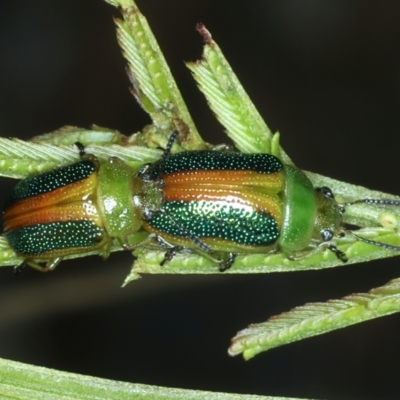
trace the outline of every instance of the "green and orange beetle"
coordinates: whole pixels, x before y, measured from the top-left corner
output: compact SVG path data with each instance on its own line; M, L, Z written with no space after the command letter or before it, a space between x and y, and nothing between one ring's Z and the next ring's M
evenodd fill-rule
M339 259L346 262L346 255L332 243L333 236L342 234L342 215L345 207L338 204L329 188L315 188L305 174L293 166L285 165L276 157L270 154L248 154L225 151L194 151L169 154L176 135L174 133L162 158L158 162L146 165L137 172L117 158L112 158L101 164L93 155L85 155L81 147L81 161L64 167L22 180L14 189L4 209L4 233L11 247L31 266L42 271L52 270L65 256L99 250L103 257L108 257L112 240L116 238L122 246L128 247L128 237L143 229L158 238L159 242L170 248L165 254L168 261L179 248L189 248L215 261L221 270L231 267L236 253L262 253L280 251L290 258L305 256L314 248L323 246L334 252ZM358 239L390 249L400 251L400 247L357 237ZM400 205L397 200L365 200L357 201L379 204Z

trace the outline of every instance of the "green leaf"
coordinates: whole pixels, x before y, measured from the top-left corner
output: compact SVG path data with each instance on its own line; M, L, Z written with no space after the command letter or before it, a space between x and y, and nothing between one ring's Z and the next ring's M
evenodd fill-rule
M400 310L400 279L396 279L383 286L372 290L368 293L360 293L347 296L340 300L331 300L325 303L310 303L279 315L272 317L265 323L253 324L238 333L233 339L228 352L232 357L241 353L245 359L249 359L260 353L282 345L345 327L368 320L392 314Z
M36 143L23 141L18 139L12 139L0 138L0 176L15 178L24 178L30 175L36 174L79 161L79 152L76 145L51 144L50 136L45 136L43 141L37 136ZM94 145L86 144L85 151L89 154L93 154L102 161L114 156L119 158L134 168L140 168L143 164L153 162L160 158L162 152L159 150L136 146L123 146L114 144L110 144L106 146L100 145ZM85 131L86 135L91 131Z
M168 400L201 400L205 399L212 400L284 400L284 398L278 397L233 394L160 387L116 381L69 373L46 368L33 366L8 360L0 359L0 395L1 399L46 400L57 400L61 399L68 400L125 400Z
M191 70L198 84L200 89L206 97L211 109L213 110L217 118L226 129L226 133L233 141L239 150L246 153L271 153L271 145L272 133L258 112L228 63L219 47L212 39L210 34L203 25L199 25L198 29L205 41L205 44L202 59L196 62L190 62L186 63L187 67Z
M101 145L118 144L122 145L128 139L123 135L120 132L99 126L93 125L91 129L82 128L73 126L65 126L53 132L37 136L31 139L32 142L39 143L46 143L54 145L61 145L70 146L78 142L84 145L92 144Z
M115 20L117 27L117 37L124 56L127 60L133 87L132 92L139 103L152 119L157 132L164 134L164 145L172 131L176 130L181 134L180 143L186 150L204 149L206 145L199 135L169 68L145 17L141 13L133 1L124 0L124 1L112 1L111 4L120 6L124 20Z

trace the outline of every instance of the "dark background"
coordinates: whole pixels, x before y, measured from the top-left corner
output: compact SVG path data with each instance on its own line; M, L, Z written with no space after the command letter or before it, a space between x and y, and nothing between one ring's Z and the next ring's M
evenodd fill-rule
M186 388L271 395L339 399L397 399L400 389L398 375L400 315L395 315L278 348L245 362L240 357L230 358L226 352L230 339L239 329L306 302L323 301L376 287L399 275L398 258L324 271L256 276L221 276L203 277L147 276L123 289L119 288L133 260L129 253L119 253L103 263L99 257L63 262L52 275L28 270L16 278L10 268L0 268L0 357L68 371L126 381ZM398 175L400 118L400 1L305 0L301 1L155 0L137 1L153 29L201 134L213 143L226 142L222 128L213 117L183 62L197 59L201 54L202 40L194 29L197 22L203 22L209 29L252 99L272 130L281 131L283 147L302 169L399 195ZM51 131L67 124L88 127L93 123L115 129L127 134L141 129L149 120L129 93L124 61L117 46L112 18L118 11L100 0L2 0L0 4L0 136L26 138ZM1 179L1 201L14 182Z

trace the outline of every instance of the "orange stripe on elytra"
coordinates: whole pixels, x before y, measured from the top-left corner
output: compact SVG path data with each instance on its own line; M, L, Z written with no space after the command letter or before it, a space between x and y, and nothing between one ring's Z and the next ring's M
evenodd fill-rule
M5 219L4 224L4 228L5 232L19 229L26 226L31 226L42 223L59 222L82 220L90 220L102 227L102 222L95 205L88 202L85 203L81 202L75 202L71 203L44 208L21 214L10 219Z
M24 213L35 213L42 209L53 207L60 204L66 204L76 202L81 202L86 198L94 194L97 183L97 174L92 174L86 179L68 184L70 185L63 186L53 191L24 199L13 204L6 209L4 213L4 219L12 219Z
M240 170L236 171L232 170L198 170L194 171L182 171L164 175L162 178L166 185L171 184L178 184L182 185L193 184L201 184L221 186L237 185L242 186L261 187L265 189L268 189L274 192L278 192L284 189L285 182L284 171L268 174L262 174L258 172L250 170Z

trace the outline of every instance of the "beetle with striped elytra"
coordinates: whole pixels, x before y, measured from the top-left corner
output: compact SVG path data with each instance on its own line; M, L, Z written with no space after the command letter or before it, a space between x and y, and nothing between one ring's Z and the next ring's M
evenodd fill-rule
M212 260L222 272L233 265L236 254L282 252L290 259L305 257L322 248L330 249L342 262L348 261L346 256L332 241L335 236L350 235L361 241L391 250L400 251L400 247L361 237L352 231L344 229L342 218L345 207L358 203L399 206L399 200L363 199L343 204L337 203L331 190L326 187L314 188L307 176L294 166L284 164L276 156L269 154L246 154L237 152L212 150L169 153L178 133L173 133L161 159L136 171L114 156L101 164L94 155L86 154L82 145L77 144L82 159L76 163L24 179L13 190L4 209L4 229L7 240L16 253L24 258L26 264L41 271L53 270L65 256L99 250L104 259L109 256L112 239L117 238L122 247L128 248L128 237L142 229L159 238L159 242L168 247L163 264L182 248L190 249Z

